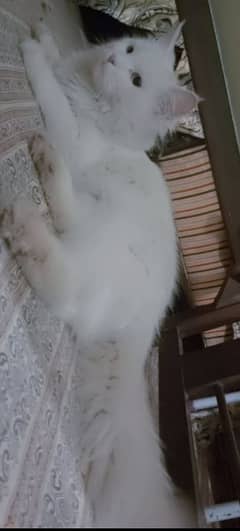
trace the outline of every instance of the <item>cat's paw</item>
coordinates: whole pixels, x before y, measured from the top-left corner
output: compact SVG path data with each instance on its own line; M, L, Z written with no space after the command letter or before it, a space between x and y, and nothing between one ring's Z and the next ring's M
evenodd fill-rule
M36 40L32 38L28 38L21 43L20 47L22 51L24 59L24 62L30 58L33 58L39 55L39 54L42 55L42 52L40 43Z
M47 34L48 36L50 33L48 26L43 22L41 21L39 22L38 22L34 25L31 28L31 32L32 38L39 40L41 43L41 39Z
M12 236L12 231L11 231L13 223L13 209L14 208L10 207L9 208L5 208L1 210L0 211L0 238L6 242L10 248Z
M49 249L47 244L45 224L37 208L32 205L28 200L19 200L17 203L9 208L0 211L0 237L5 240L14 257L28 257L41 262L46 259Z
M49 144L43 135L37 132L32 138L29 145L29 150L33 161L39 173L40 177L47 181L50 178L55 174L56 170L56 159L53 147Z
M0 235L2 239L6 242L8 246L11 250L14 256L19 255L23 255L27 254L30 250L24 237L25 235L25 225L20 218L19 213L19 209L13 206L3 209L0 213Z
M54 64L58 62L60 57L59 51L56 44L54 39L47 25L43 22L39 22L34 26L32 27L31 32L33 38L38 40L42 47L44 54L46 58L50 64Z

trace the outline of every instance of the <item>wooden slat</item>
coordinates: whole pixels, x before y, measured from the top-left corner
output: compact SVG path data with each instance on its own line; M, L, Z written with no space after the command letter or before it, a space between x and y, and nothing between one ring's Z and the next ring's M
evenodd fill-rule
M228 234L230 244L235 261L240 267L240 223L239 208L240 186L240 156L233 123L225 82L210 11L208 0L176 0L177 6L181 20L185 18L186 22L183 32L191 68L193 81L197 91L205 100L200 106L200 111L217 190Z

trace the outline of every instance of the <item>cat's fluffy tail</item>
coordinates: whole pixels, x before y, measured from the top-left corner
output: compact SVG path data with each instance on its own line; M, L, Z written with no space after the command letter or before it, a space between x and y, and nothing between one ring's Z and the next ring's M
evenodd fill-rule
M123 528L128 527L185 528L196 527L193 507L184 497L176 493L167 475L161 455L158 438L154 432L151 414L149 409L143 373L139 365L139 352L134 360L132 351L130 357L121 352L120 357L122 366L116 403L112 410L115 435L112 440L112 445L110 453L105 459L99 457L96 463L97 469L97 475L101 482L101 486L94 501L95 509L95 527Z

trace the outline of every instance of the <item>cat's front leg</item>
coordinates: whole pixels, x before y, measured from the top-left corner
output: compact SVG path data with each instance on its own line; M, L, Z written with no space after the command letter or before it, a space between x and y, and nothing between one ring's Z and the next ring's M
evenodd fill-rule
M0 212L0 237L6 241L13 255L17 260L22 268L25 277L31 286L41 298L46 303L53 309L53 311L66 320L70 320L73 306L72 297L74 293L71 289L73 277L70 264L61 243L56 237L41 215L37 208L31 204L28 200L19 200L12 208L6 209Z
M61 233L68 232L75 223L75 216L77 209L73 192L71 176L62 158L54 148L47 141L43 135L36 133L31 140L29 148L34 162L37 168L49 208L52 215L53 223L57 232Z
M40 106L44 116L47 130L50 138L54 139L54 143L61 153L66 161L71 159L72 153L74 146L79 144L79 133L76 121L68 101L53 72L47 61L40 43L32 39L28 39L23 42L21 47L23 52L24 62L27 74L38 103Z
M42 22L38 22L33 28L32 33L39 41L41 45L48 63L54 67L59 61L61 56L59 50L53 37L47 26Z

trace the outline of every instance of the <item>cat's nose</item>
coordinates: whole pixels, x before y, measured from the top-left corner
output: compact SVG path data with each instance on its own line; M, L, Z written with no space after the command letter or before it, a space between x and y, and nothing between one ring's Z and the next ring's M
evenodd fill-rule
M116 64L115 59L115 58L114 54L112 54L108 57L107 62L109 63L113 65L114 65Z

